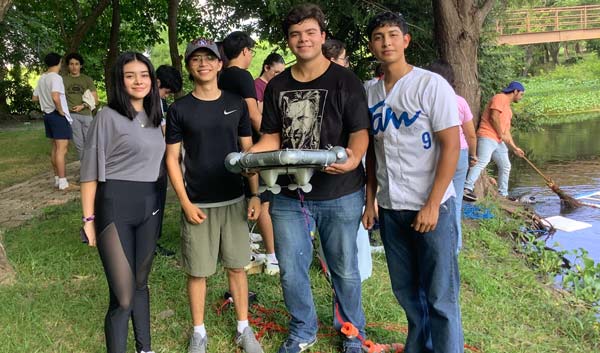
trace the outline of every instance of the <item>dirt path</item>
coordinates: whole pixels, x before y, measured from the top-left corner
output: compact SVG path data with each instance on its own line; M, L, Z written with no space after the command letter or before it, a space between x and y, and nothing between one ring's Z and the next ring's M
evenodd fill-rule
M59 191L53 187L53 176L51 172L47 172L36 176L24 182L11 186L0 191L0 285L5 284L10 284L14 282L14 271L11 266L6 257L6 253L2 244L2 239L3 233L7 230L18 226L39 215L45 207L63 204L69 201L79 198L79 188L70 188L66 191ZM79 161L67 164L67 174L69 181L78 180L79 176Z

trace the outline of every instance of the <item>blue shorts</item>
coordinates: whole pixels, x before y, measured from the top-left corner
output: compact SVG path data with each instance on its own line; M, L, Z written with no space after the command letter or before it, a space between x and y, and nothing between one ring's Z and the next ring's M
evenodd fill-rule
M46 136L47 138L56 139L63 139L68 140L72 139L72 130L71 126L66 117L60 115L57 111L52 111L54 112L44 114L44 121Z

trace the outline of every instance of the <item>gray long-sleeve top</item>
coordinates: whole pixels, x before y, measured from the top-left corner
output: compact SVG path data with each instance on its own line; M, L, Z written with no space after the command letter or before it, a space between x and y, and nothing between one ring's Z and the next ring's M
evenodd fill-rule
M145 182L153 182L157 180L160 171L165 150L165 144L161 128L153 126L145 112L139 112L135 119L131 120L108 107L99 112L91 123L87 136L81 163L80 182L95 181L104 182L108 179Z

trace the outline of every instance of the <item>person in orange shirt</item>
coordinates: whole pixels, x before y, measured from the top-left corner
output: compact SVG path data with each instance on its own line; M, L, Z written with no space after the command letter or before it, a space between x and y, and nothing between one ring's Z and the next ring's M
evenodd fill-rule
M465 201L476 201L477 198L473 192L474 186L482 171L493 158L498 168L498 191L501 196L508 196L508 183L511 166L508 154L509 147L518 157L524 157L524 152L514 142L510 131L512 116L511 103L518 103L522 98L525 90L524 85L517 81L512 81L502 92L494 95L484 110L477 133L478 140L477 145L477 163L469 170L465 184L463 197Z

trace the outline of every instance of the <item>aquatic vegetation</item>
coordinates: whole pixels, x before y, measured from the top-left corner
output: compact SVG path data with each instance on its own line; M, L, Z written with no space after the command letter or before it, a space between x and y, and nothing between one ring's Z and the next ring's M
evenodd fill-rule
M600 263L596 263L588 256L588 252L584 249L580 248L572 252L576 257L574 264L563 276L562 284L564 288L569 290L574 293L576 297L600 307Z
M596 263L588 256L588 252L582 248L570 251L564 250L557 250L561 245L555 242L550 248L545 241L527 233L521 233L520 237L523 243L520 251L525 255L527 262L535 268L539 274L547 277L552 280L558 276L562 287L572 293L576 298L596 307L600 307L600 263Z
M540 125L566 122L579 121L600 116L600 97L597 93L600 89L600 58L591 55L575 64L558 66L555 70L524 80L526 92L522 101L512 107L515 114L514 126L521 130L530 130Z

